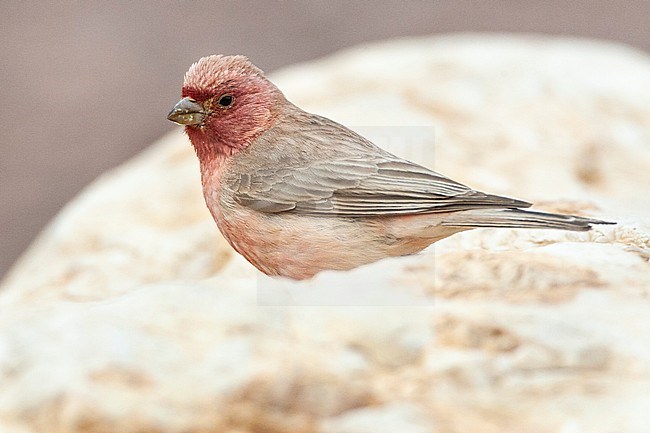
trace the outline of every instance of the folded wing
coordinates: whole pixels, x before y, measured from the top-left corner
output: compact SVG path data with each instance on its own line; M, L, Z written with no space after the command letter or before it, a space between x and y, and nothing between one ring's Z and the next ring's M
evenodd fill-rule
M486 194L472 189L417 164L384 153L370 156L349 155L292 168L264 169L248 174L240 174L231 184L235 199L240 204L262 212L272 213L287 212L306 215L321 216L367 217L431 213L487 208L516 208L529 207L530 203L510 198Z

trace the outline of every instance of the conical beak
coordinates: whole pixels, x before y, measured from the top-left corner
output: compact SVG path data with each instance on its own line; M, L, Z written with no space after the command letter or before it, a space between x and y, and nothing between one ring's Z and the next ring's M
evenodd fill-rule
M185 97L178 102L168 114L167 119L181 125L197 125L202 123L206 117L206 113L203 106L191 98Z

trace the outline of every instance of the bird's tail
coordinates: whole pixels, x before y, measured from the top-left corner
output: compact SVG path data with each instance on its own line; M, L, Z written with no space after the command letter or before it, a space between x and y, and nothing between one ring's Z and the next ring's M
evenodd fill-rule
M441 224L446 226L480 228L478 227L486 227L538 228L557 229L577 231L587 231L591 229L591 224L614 224L616 223L570 215L555 214L517 209L475 209L473 210L453 213Z

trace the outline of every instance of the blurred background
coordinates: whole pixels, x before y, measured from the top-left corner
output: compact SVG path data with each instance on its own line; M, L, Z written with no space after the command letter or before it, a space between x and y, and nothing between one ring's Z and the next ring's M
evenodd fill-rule
M475 3L455 0L358 2L325 0L302 2L133 1L127 2L1 2L0 31L2 65L0 71L3 99L0 109L0 225L2 229L0 257L0 278L59 209L100 173L126 160L174 127L165 116L179 96L183 75L191 63L202 56L215 53L244 54L267 72L295 62L309 60L359 43L403 36L465 31L533 32L608 39L650 50L650 1L640 0L617 2L598 0L559 1L513 0L487 0Z

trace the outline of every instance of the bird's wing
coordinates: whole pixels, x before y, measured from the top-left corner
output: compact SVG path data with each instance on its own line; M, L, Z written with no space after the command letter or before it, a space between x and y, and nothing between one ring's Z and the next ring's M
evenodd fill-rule
M509 208L530 207L528 202L478 192L431 170L386 152L353 131L329 119L297 110L287 124L300 124L300 130L287 135L288 126L273 127L257 139L257 149L274 149L261 156L255 150L238 154L238 165L228 180L228 186L238 204L266 213L292 212L296 214L322 216L366 217L430 213L486 208ZM260 157L264 159L264 168L251 171L251 167L259 166Z
M264 168L251 173L237 175L230 184L235 200L240 204L262 212L270 213L289 212L297 214L320 216L366 217L444 212L484 208L507 208L530 207L529 203L509 198L481 193L419 165L385 153L370 156L350 155L310 163L304 166L288 168Z

